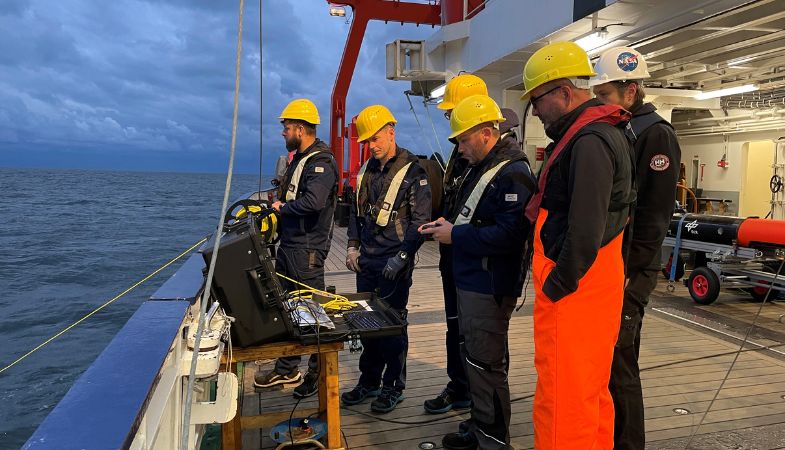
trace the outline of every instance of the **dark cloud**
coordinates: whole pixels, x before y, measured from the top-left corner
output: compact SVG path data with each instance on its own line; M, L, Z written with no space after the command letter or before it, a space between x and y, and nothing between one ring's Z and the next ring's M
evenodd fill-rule
M97 4L87 0L3 0L0 4L0 152L0 165L42 166L48 158L54 165L117 168L129 167L129 155L134 155L133 167L160 170L223 170L230 141L234 90L238 3L207 0L119 0ZM349 27L343 19L329 17L324 0L262 0L262 53L259 46L259 2L246 2L238 123L238 169L249 173L257 170L260 144L265 153L265 166L270 169L283 148L278 115L287 102L296 97L313 98L323 116L319 136L327 140L330 96ZM400 143L422 153L428 153L427 138L435 148L435 140L422 105L416 107L428 134L424 136L417 127L402 92L410 87L407 83L386 81L384 44L398 38L426 38L432 29L374 23L369 26L348 99L349 116L372 103L388 104L398 119ZM431 111L443 138L446 123L438 112ZM80 155L73 165L62 162L70 154ZM174 161L178 167L158 167Z

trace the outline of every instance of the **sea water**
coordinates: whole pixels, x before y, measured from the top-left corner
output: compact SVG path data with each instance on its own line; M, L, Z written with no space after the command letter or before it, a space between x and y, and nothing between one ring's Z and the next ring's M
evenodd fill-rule
M218 224L226 174L107 172L75 170L0 169L0 344L0 369L149 274L213 231ZM139 306L179 267L183 259L0 375L0 449L18 449ZM230 200L259 188L259 176L235 175ZM270 188L269 179L262 182L262 189Z

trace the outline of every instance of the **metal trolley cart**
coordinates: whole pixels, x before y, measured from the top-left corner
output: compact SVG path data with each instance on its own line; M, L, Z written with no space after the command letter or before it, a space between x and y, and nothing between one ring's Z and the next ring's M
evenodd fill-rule
M716 300L722 287L742 289L750 294L755 300L763 300L771 287L770 300L785 291L785 277L776 274L785 255L785 222L781 221L691 214L676 214L672 219L668 234L662 245L671 256L667 275L669 280L668 290L673 293L677 273L681 268L682 250L694 254L694 268L684 283L695 302L705 305L710 304Z

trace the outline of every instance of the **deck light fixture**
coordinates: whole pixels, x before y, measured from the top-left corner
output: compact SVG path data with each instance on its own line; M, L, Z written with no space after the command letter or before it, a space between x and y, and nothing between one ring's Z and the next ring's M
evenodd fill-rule
M695 99L702 100L719 97L749 92L759 90L758 86L751 84L745 85L711 91L703 92L695 96Z
M329 10L330 16L337 17L344 17L346 16L346 12L344 7L332 4L330 4L330 8Z
M589 52L607 43L608 33L607 26L595 28L588 34L575 40L575 43L586 51Z
M431 90L429 96L432 100L433 99L439 98L444 96L446 89L447 83L444 83Z

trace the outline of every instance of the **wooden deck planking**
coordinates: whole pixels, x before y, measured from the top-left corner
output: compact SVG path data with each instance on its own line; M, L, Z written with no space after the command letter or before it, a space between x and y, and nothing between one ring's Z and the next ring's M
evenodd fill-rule
M650 313L646 317L643 329L641 363L646 405L648 448L657 448L658 441L689 436L714 395L732 360L737 346L710 335L667 320ZM447 381L441 284L438 270L421 262L428 260L422 256L415 272L410 299L410 348L408 358L406 399L393 412L378 417L389 420L420 422L443 417L423 414L422 402L438 393ZM785 404L780 396L785 392L785 363L757 352L746 352L741 355L699 433L734 430L754 426L785 424ZM453 415L431 424L397 424L375 420L367 402L342 411L342 425L351 449L372 448L409 449L424 441L434 442L439 449L442 435L457 429L457 423L469 417L467 413ZM529 306L513 315L510 330L510 348L512 364L509 380L513 399L532 395L536 381L533 359L532 318ZM258 414L260 410L290 410L294 404L290 389L264 391L263 396L253 392L252 383L255 366L251 365L244 374L247 387L243 409L246 414ZM511 430L512 443L515 448L532 448L531 397L513 403ZM335 240L330 255L337 270L327 268L326 283L337 287L339 292L353 291L355 276L344 268L345 241ZM357 382L357 355L344 351L340 356L341 391L349 389ZM259 431L245 431L243 435L244 449L260 448ZM760 304L737 304L732 307L750 319ZM438 263L438 249L434 242L427 242L421 251ZM261 448L274 448L267 429L262 432ZM776 321L781 304L767 311L766 318ZM307 399L298 405L298 410L315 407L315 399ZM672 410L677 407L691 410L690 415L676 415ZM528 288L528 303L534 303L531 284ZM659 368L654 366L688 360L680 364ZM658 289L664 293L664 283Z

